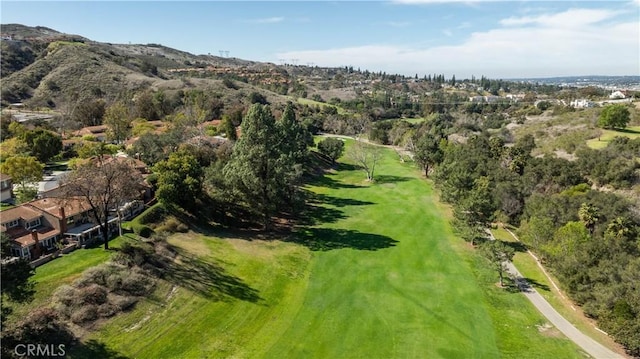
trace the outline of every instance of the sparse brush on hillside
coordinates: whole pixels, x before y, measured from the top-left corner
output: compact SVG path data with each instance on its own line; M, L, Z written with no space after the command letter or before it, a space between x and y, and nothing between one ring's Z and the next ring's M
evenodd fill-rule
M133 244L126 243L119 249L110 262L89 269L79 278L70 285L64 285L57 289L53 297L54 307L61 317L78 325L91 326L97 319L110 317L122 311L128 310L138 301L153 290L155 283L155 278L159 277L176 255L164 249L164 245L159 242L155 244Z

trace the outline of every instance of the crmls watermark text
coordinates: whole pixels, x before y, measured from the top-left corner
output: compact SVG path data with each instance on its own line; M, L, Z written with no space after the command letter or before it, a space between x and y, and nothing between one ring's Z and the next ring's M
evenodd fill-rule
M18 344L14 349L14 353L19 357L63 357L66 355L65 346L64 344Z

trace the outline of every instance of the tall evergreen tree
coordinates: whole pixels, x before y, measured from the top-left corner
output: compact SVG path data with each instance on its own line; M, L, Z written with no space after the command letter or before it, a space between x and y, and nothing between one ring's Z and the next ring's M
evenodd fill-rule
M280 147L284 154L291 155L296 164L303 164L308 156L308 147L313 144L313 137L296 118L293 103L288 103L282 115L281 119L277 123L278 131L279 133Z
M284 151L283 136L279 129L283 125L277 125L269 106L258 104L252 105L242 123L242 135L234 146L234 150L230 160L224 168L224 174L232 189L242 197L248 206L256 212L260 217L265 230L269 230L272 226L271 217L286 207L287 199L292 197L291 191L296 187L289 185L296 181L295 161L291 151Z
M226 115L222 115L222 125L221 123L222 130L225 134L226 138L232 141L236 141L237 140L237 136L235 127L230 116Z
M279 179L283 181L280 185L284 188L288 188L288 191L283 192L284 199L289 206L294 207L298 198L299 191L296 190L303 173L303 166L307 159L309 152L308 147L313 144L313 138L309 131L296 119L293 104L289 102L285 108L280 120L276 122L276 127L279 137L279 142L277 146L280 153L280 162L288 172L284 173Z

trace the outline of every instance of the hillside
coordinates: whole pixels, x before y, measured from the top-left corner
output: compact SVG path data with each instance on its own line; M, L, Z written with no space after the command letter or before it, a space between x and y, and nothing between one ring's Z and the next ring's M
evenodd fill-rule
M48 28L9 24L2 26L2 105L20 102L31 108L47 108L64 111L80 100L104 99L108 102L146 89L184 90L194 88L224 90L225 86L219 86L223 77L227 77L246 82L252 81L259 86L263 78L273 78L275 74L280 76L285 84L289 82L288 74L284 71L275 70L275 65L207 55L195 55L156 44L113 44L96 42L76 35L63 34ZM249 86L251 90L259 90L272 100L278 101L277 95ZM247 86L237 84L241 89Z
M238 96L226 98L237 89L219 85L223 79L235 80L236 86L245 89L240 97L247 96L250 91L258 91L273 102L284 102L290 100L289 96L323 99L354 100L358 94L374 91L379 87L378 83L386 79L391 91L406 94L422 94L435 88L431 85L403 77L348 68L326 68L283 63L279 65L208 54L196 55L157 44L116 44L96 42L78 35L66 34L44 27L32 27L16 24L2 24L1 29L3 36L0 43L2 54L1 74L3 81L1 101L3 107L13 103L22 103L29 108L48 108L64 113L80 101L103 99L108 103L146 89L175 91L195 88L218 91L227 105L238 101Z
M336 92L335 88L348 87L346 69L332 69L264 63L235 58L193 54L157 44L116 44L96 42L78 35L66 34L44 27L32 27L16 24L2 24L1 29L3 37L0 43L2 53L1 64L1 76L3 80L1 102L3 107L13 103L22 103L28 107L36 109L48 108L63 113L68 112L79 101L102 99L109 103L119 98L126 97L146 89L176 91L196 88L220 92L223 102L229 105L239 102L251 92L256 91L262 94L271 102L281 103L291 99L282 95L303 94L317 94L324 98L352 99L356 96L353 90L342 88ZM223 79L235 80L235 88L221 85ZM332 80L337 75L337 81Z

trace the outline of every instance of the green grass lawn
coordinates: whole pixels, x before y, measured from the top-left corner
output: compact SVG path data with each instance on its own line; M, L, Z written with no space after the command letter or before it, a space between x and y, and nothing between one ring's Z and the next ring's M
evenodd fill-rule
M85 344L70 353L71 358L103 357L160 358L467 358L583 358L576 346L560 334L552 331L540 333L536 326L546 322L523 295L496 288L497 276L473 248L454 236L448 223L449 210L439 203L430 183L410 163L399 163L394 152L386 149L385 158L379 166L376 184L365 183L364 173L346 165L309 185L314 201L307 215L308 223L299 226L293 234L280 240L263 240L224 232L175 234L167 240L182 251L184 263L190 266L189 279L159 281L154 294L136 305L135 309L98 325L95 331L84 337ZM58 285L70 282L84 269L107 259L110 253L97 249L76 252L39 268L37 275L39 296L43 298Z
M619 136L628 137L634 139L640 137L640 126L630 126L623 130L613 130L603 129L600 139L596 138L588 140L587 143L588 146L595 149L600 149L606 147L607 145L614 137Z
M322 107L329 106L337 108L338 114L344 114L348 112L341 107L326 103L313 100L307 98L297 97L297 102L304 105L314 106L318 106Z

